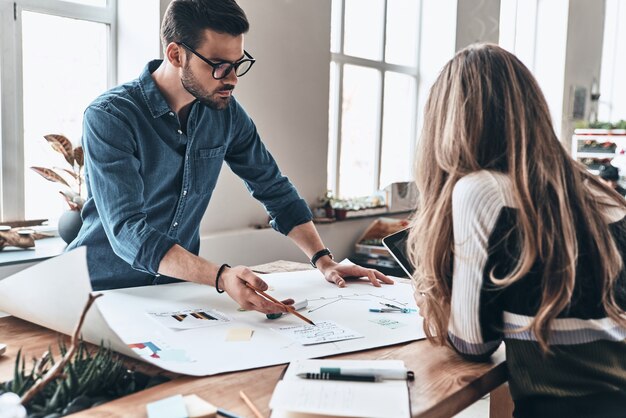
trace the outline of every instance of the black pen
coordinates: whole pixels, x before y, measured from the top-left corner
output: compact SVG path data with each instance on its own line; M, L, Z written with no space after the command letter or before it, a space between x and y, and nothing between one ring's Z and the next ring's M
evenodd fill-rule
M228 418L242 418L242 417L229 411L219 408L217 408L217 415L219 415Z
M355 375L332 373L298 373L297 376L304 379L323 380L357 381L360 382L379 382L383 380L379 377L374 375Z

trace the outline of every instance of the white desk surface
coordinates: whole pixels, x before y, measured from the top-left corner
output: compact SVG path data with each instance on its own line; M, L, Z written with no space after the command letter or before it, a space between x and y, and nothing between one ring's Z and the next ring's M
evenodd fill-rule
M51 237L38 240L35 241L35 247L30 249L25 249L14 247L5 247L0 253L0 266L6 266L10 265L40 261L59 255L64 251L67 245L60 237Z

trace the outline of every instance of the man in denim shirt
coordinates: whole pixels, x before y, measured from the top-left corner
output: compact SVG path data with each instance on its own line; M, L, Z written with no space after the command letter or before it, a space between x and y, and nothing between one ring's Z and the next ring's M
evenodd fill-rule
M110 90L95 100L85 111L83 137L88 197L82 212L84 222L77 238L69 245L69 250L85 244L88 248L88 264L94 290L168 283L179 279L215 286L219 292L225 291L244 308L269 313L285 311L284 307L265 300L245 284L266 291L267 285L247 267L222 265L198 257L200 221L206 209L224 161L245 181L253 196L264 204L276 230L290 237L307 255L329 281L345 287L345 276L367 277L375 287L393 281L375 270L336 264L323 244L312 222L311 212L287 178L282 175L274 160L261 141L252 120L231 94L239 79L250 69L255 60L243 49L244 35L250 26L243 11L233 0L173 0L167 10L161 28L165 60L149 62L138 79Z

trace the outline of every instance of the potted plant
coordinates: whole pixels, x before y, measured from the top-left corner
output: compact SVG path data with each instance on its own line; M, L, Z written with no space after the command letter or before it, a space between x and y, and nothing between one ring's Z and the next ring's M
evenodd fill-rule
M65 199L69 206L69 210L60 217L58 226L59 234L66 243L70 243L77 235L82 223L80 212L85 200L82 196L84 179L83 177L84 157L83 150L81 146L74 147L69 139L63 135L55 134L43 135L54 151L61 153L70 168L64 168L54 167L50 168L34 166L30 168L47 180L64 186L60 193Z
M333 194L331 190L327 190L325 194L318 198L320 213L321 217L330 218L334 218L334 210L332 204L335 199Z

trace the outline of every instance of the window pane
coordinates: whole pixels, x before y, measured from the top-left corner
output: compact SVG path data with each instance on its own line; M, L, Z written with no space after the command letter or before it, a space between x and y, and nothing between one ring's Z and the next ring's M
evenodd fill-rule
M50 133L66 135L76 146L80 144L83 112L88 104L99 94L107 88L107 49L108 29L105 24L95 23L24 11L22 20L23 56L24 144L25 174L25 215L27 219L58 218L63 211L69 208L59 192L64 186L49 182L30 170L29 166L71 168L58 152L54 152L43 136Z
M397 73L387 72L385 76L385 84L382 145L380 188L384 188L390 183L400 181L410 181L412 178L411 163L413 156L415 137L413 127L413 121L415 117L415 94L416 83L413 77Z
M418 38L418 28L419 24L418 7L418 0L388 0L387 11L387 25L385 57L386 62L400 65L417 66Z
M382 58L382 44L384 5L384 0L345 0L344 39L344 52L345 54L368 59L379 60Z
M373 192L374 186L375 151L378 123L380 81L380 73L376 70L359 66L345 65L343 76L343 95L342 112L340 168L339 181L339 191L342 197L349 197L369 195Z
M626 51L626 28L623 23L626 18L626 2L618 0L608 0L606 4L606 8L600 81L601 81L598 119L602 121L609 121L616 122L622 119L626 119L626 78L622 75L626 74L626 54L622 51Z

